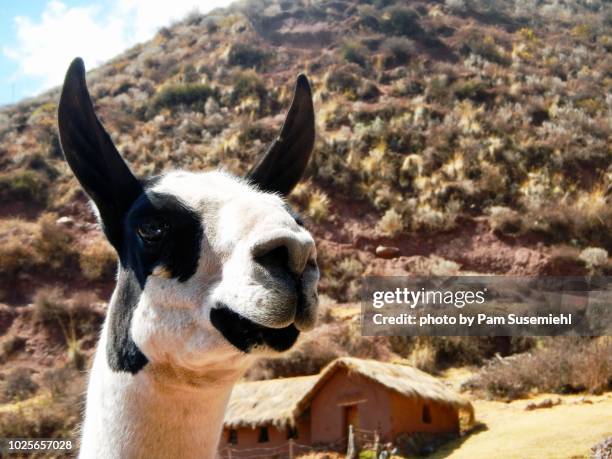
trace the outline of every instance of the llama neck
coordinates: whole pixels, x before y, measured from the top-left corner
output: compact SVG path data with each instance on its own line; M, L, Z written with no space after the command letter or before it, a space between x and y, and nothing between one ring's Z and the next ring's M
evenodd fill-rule
M80 458L163 458L172 457L209 459L215 457L226 406L234 383L240 376L240 372L208 379L207 384L188 384L189 375L174 373L166 368L160 368L150 363L135 375L123 372L114 372L108 366L105 349L106 326L96 352L90 376Z

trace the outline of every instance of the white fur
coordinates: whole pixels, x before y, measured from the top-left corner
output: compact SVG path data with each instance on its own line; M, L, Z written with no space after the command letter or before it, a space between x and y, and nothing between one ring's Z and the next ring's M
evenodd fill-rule
M308 232L294 221L279 196L259 191L245 182L222 172L191 173L178 171L167 174L153 187L154 192L172 194L201 216L204 233L197 272L184 283L161 275L149 275L131 322L131 337L150 362L136 375L111 371L106 360L107 321L102 332L90 377L80 456L84 458L211 458L215 456L226 404L234 384L253 361L253 354L244 354L231 345L210 323L209 313L218 301L254 322L272 327L281 327L292 323L295 311L287 306L290 294L272 280L262 282L255 278L253 251L271 240L281 240L291 248L290 267L301 271L316 255L314 242ZM316 302L316 287L318 272L305 273L306 295Z

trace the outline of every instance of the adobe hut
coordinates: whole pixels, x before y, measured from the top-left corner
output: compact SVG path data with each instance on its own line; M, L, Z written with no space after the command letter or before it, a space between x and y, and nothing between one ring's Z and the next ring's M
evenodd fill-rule
M471 424L474 414L471 404L431 375L409 366L347 357L334 360L319 375L243 383L235 386L228 406L220 448L229 446L237 450L263 447L270 448L286 444L290 438L303 445L324 445L337 444L345 437L350 424L359 429L379 432L382 441L394 441L399 434L420 432L437 433L458 432L460 427L460 412L466 413Z

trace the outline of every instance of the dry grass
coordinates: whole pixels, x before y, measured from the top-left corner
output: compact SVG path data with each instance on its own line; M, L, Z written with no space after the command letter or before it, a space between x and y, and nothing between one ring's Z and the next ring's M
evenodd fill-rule
M33 171L25 170L15 170L13 171L0 174L0 201L4 202L23 201L30 202L39 205L45 205L47 202L49 184L44 176Z
M82 275L89 280L111 280L116 269L117 257L114 250L107 241L100 238L89 244L80 252L79 263Z
M428 458L433 459L487 459L493 456L511 459L537 458L546 459L575 458L589 458L591 446L612 434L612 394L588 397L589 403L584 403L581 396L561 396L562 404L549 409L525 411L526 401L518 401L507 403L479 400L473 401L478 421L484 424L485 428L468 436L449 443ZM551 396L543 393L530 401L537 402Z
M549 338L544 346L531 352L517 355L505 360L494 360L480 371L474 379L466 383L466 387L492 397L510 400L527 396L532 393L542 392L571 393L581 392L600 393L612 389L612 339L607 336L595 339L577 338Z
M83 388L85 381L81 373L68 369L55 369L47 372L42 379L42 384L38 390L38 395L24 400L0 406L0 437L7 438L58 438L75 439L76 426L79 420L83 402ZM55 374L55 379L61 378L61 382L49 383L47 378L50 373Z

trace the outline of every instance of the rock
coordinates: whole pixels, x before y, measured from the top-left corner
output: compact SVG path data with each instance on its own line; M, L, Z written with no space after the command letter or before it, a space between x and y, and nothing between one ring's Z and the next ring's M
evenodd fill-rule
M529 262L531 254L530 250L525 248L519 248L515 253L515 263L521 266L526 266Z
M557 397L556 401L549 398L542 401L538 403L533 402L528 404L525 408L526 411L530 411L538 409L547 408L551 408L562 403L561 399Z
M385 259L390 259L398 257L400 255L400 251L399 248L391 246L381 246L383 245L376 247L375 253L377 257Z
M67 226L71 226L74 224L74 220L72 217L66 216L62 216L56 220L56 224L58 225Z

